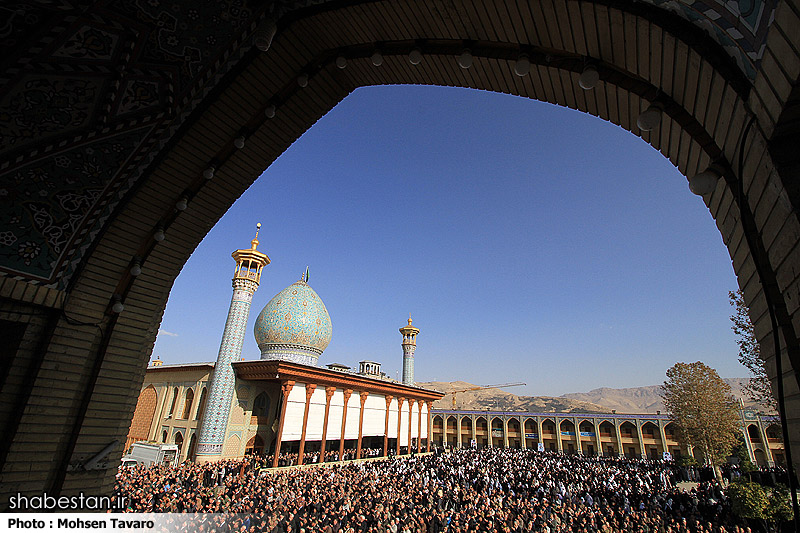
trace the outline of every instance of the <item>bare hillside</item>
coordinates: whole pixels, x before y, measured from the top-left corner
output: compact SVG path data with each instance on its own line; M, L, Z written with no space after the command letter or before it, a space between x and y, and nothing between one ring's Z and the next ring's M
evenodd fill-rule
M663 411L663 403L659 394L660 385L654 385L641 387L616 389L612 388L598 388L585 393L573 393L562 395L563 398L595 403L609 409L615 410L620 413L654 413L658 411ZM744 399L746 407L764 409L749 401L744 395L742 388L747 382L748 378L728 378L724 380L731 386L734 396L738 399Z
M571 393L557 397L535 396L521 396L499 389L489 389L456 393L456 408L467 410L483 410L545 412L587 412L608 413L614 411L621 413L654 413L664 410L659 391L659 384L641 387L627 388L598 388L585 393ZM453 394L449 394L450 391L475 387L476 385L462 381L438 382L416 383L421 387L433 389L446 393L444 398L434 403L434 409L452 409ZM742 388L748 378L730 378L725 380L732 388L735 397L744 399L746 407L764 409L745 399Z
M560 397L540 397L520 396L498 389L486 389L474 391L460 392L456 394L456 409L473 410L482 410L544 412L596 412L601 413L610 412L610 410L596 404L580 400ZM445 393L454 390L476 387L476 385L461 381L454 382L435 382L417 383L417 386L437 390ZM435 409L451 409L453 394L446 394L442 399L433 404Z

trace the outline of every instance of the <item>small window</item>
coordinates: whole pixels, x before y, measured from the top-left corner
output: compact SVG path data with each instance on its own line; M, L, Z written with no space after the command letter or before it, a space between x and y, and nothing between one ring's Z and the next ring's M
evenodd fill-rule
M183 413L181 418L188 420L194 398L194 393L191 388L186 390L184 405Z
M262 417L268 416L269 406L269 399L266 393L262 393L257 396L254 401L253 412L253 416Z
M179 390L176 386L174 389L173 397L168 417L172 417L174 414L175 409L179 394Z

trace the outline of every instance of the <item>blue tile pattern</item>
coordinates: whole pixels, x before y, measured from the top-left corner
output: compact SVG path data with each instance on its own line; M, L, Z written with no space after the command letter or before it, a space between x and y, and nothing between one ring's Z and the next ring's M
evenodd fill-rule
M751 81L755 79L765 49L768 30L772 22L777 4L777 0L731 0L727 1L717 0L643 0L646 2L675 13L705 31L732 57L742 71Z
M277 359L308 364L316 364L318 357L330 342L332 334L331 321L325 305L313 289L303 281L298 281L280 292L270 300L260 313L255 323L254 334L262 355L262 359Z
M252 297L258 285L254 280L234 279L233 284L234 291L216 364L211 379L208 401L201 425L196 453L199 456L217 456L222 454L225 435L235 383L235 376L231 363L239 359L243 345Z

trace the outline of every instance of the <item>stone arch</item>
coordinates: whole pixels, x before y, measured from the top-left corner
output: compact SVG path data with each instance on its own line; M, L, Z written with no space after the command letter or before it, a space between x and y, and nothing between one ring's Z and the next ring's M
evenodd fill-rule
M629 421L624 421L619 425L620 433L623 438L636 438L638 437L636 428L635 424Z
M254 400L253 409L252 415L256 417L267 417L269 412L269 404L270 406L269 396L265 392L261 392Z
M525 433L530 433L535 434L538 432L537 429L537 425L535 420L530 418L526 418L524 422Z
M184 438L183 433L179 431L177 431L173 436L173 443L177 445L178 449L178 451L177 456L180 457L183 448Z
M579 431L583 433L591 433L595 432L594 425L591 421L587 420L582 420L579 424Z
M782 431L780 425L773 423L768 426L765 431L768 440L772 442L782 442L783 440Z
M645 457L655 460L662 458L664 452L669 451L666 443L662 441L659 426L652 421L646 421L641 426L642 442L641 444L644 450Z
M796 65L799 51L783 37L794 32L794 10L782 1L772 17L765 17L763 63L731 60L725 49L688 20L645 2L615 3L571 0L510 7L497 0L482 0L475 11L461 11L456 4L441 3L431 8L422 0L398 4L387 1L303 4L282 10L277 33L267 53L248 49L252 30L263 13L255 9L243 32L233 30L218 64L201 63L197 79L182 80L186 93L165 95L146 116L157 125L145 131L139 119L119 125L130 140L142 131L140 144L123 144L125 167L104 169L118 181L107 185L109 203L84 215L79 224L85 231L73 237L51 272L16 272L12 265L0 264L9 275L2 286L13 311L31 303L53 310L42 312L54 332L39 354L43 363L29 394L20 400L29 413L9 429L9 444L0 457L10 470L30 461L23 428L37 426L41 420L59 420L62 429L53 433L56 455L40 453L41 477L31 482L51 491L93 489L104 494L114 481L110 473L67 477L66 464L88 454L99 439L124 436L135 402L133 393L110 399L90 391L110 388L122 378L130 381L132 392L140 386L169 289L182 264L212 224L259 173L320 116L356 87L390 83L417 83L473 87L522 95L594 114L639 134L689 176L716 160L725 168L725 178L704 198L728 248L774 383L778 374L771 342L772 310L785 347L788 380L797 380L800 361L796 330L800 321L800 299L792 298L800 278L800 258L796 251L800 226L792 207L798 204L796 149L798 128L789 105L796 93L797 77L781 65ZM1 172L11 173L65 153L56 141L76 138L73 131L36 133L37 150L13 147ZM46 405L42 392L53 379L52 369L70 366L86 378L62 387L80 409ZM659 128L645 134L635 130L636 116L655 98L665 109ZM587 59L598 67L602 82L588 93L575 89L579 73ZM164 254L153 254L152 233L160 225L183 236L180 241L167 239ZM462 71L453 59L470 42L476 59L471 70ZM405 63L406 53L417 43L423 44L424 65L414 70ZM523 79L513 73L515 60L524 49L534 67ZM221 163L215 179L207 183L200 177L210 155ZM103 143L121 132L97 124L86 126ZM385 62L378 70L367 59L378 41L384 46ZM108 311L114 293L126 298L125 313L116 316ZM233 151L230 139L247 129L247 151ZM102 332L86 333L64 316L102 326ZM142 257L146 265L140 277L129 274L133 257ZM800 395L792 392L788 400L792 422L800 408ZM189 190L193 204L176 214L175 204ZM114 428L98 422L110 412L119 413ZM333 66L338 53L345 55L349 66L342 71ZM742 130L750 131L744 150L738 148ZM297 80L300 73L311 78L301 92ZM277 104L278 112L267 122L265 112ZM260 98L240 98L254 88ZM744 154L741 172L736 164L739 152ZM29 57L22 48L10 57Z
M132 419L130 428L126 439L125 450L129 448L132 443L143 440L149 440L150 433L158 402L158 395L153 385L148 385L141 393L138 398L134 418Z
M762 443L761 433L757 425L753 424L748 424L747 429L748 435L752 443Z
M485 416L478 416L475 420L475 437L478 447L490 446L492 439L489 422Z
M262 455L264 451L264 440L257 434L251 437L247 442L245 448L245 455L253 454L258 455Z
M611 421L607 420L603 420L599 425L601 436L615 436L615 429L614 425Z
M660 438L660 432L658 426L654 423L650 421L646 421L641 427L643 438Z
M762 467L768 466L767 457L764 451L759 448L753 449L753 453L757 466Z
M505 432L504 429L504 422L502 417L492 417L491 422L491 428L494 432L496 430Z

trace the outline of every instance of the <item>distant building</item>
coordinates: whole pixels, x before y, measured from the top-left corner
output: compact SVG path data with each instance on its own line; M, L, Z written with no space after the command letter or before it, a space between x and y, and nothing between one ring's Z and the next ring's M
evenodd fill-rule
M674 425L665 414L623 414L547 413L494 411L433 410L432 441L435 445L463 447L474 446L538 449L548 450L591 455L661 458L666 451L675 459L689 454L701 460L692 449L682 448L676 439ZM751 410L741 410L742 432L752 463L762 466L785 463L784 447L781 435L780 421L777 417L760 415Z
M308 284L308 274L275 295L261 311L256 321L254 334L261 352L261 360L240 361L251 300L259 285L262 269L271 261L258 250L257 232L250 248L232 252L236 267L233 280L233 295L217 362L165 365L157 361L147 370L126 443L126 449L134 442L142 440L179 444L181 459L204 461L242 457L249 453L273 453L276 465L280 453L297 453L301 461L304 453L324 450L342 455L346 450L360 457L364 448L378 450L384 455L430 449L431 404L442 397L442 393L397 382L384 374L378 362L361 360L358 373L344 365L333 363L324 368L316 366L318 359L331 340L332 331L330 317L321 299ZM408 364L407 336L403 335L404 369Z

